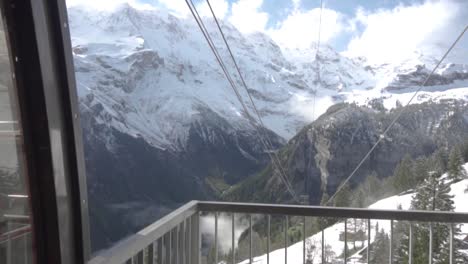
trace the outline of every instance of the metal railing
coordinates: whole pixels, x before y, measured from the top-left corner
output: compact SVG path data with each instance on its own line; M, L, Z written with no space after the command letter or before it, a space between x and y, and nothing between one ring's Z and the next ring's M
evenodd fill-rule
M371 245L371 220L386 220L390 221L389 263L393 263L393 239L394 221L409 221L409 246L408 263L413 264L413 223L428 223L430 240L432 242L432 223L443 223L449 225L450 235L449 241L450 255L450 264L454 263L454 224L468 223L468 214L463 213L432 211L385 210L291 205L213 202L191 201L183 206L109 249L97 253L87 264L121 263L152 264L201 264L202 246L201 238L200 217L201 213L214 213L214 263L220 263L218 257L218 217L219 213L230 213L232 218L231 263L236 263L234 250L236 241L234 236L235 228L234 214L246 214L248 218L248 263L254 263L252 247L252 215L265 215L267 220L267 228L266 263L270 264L271 244L270 246L271 216L284 215L284 263L288 264L288 219L292 216L302 216L304 220L302 240L303 246L302 256L303 264L306 264L306 246L305 223L306 217L341 219L344 225L344 246L341 263L348 263L349 254L347 237L348 219L365 219L367 223L367 246L365 254L369 260ZM321 229L321 263L329 263L325 260L324 229ZM432 243L429 243L429 263L432 263Z

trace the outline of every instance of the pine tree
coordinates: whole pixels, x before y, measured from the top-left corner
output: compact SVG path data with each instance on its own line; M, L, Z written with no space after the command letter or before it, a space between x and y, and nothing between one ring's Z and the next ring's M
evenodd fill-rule
M431 158L432 162L433 170L442 173L446 172L448 169L448 156L447 151L443 148L441 148L439 149L433 153Z
M348 207L351 203L351 196L352 194L351 189L349 183L346 183L336 195L334 198L334 206L339 207Z
M454 197L449 194L450 190L449 183L440 178L441 173L432 173L417 190L417 191L411 202L411 209L416 210L445 211L453 211L454 207L452 199ZM448 263L449 251L449 226L439 223L432 223L433 237L433 264L444 263ZM415 223L413 226L413 263L428 263L429 249L428 245L429 241L429 232L430 224L424 223ZM408 236L408 227L398 224L397 228L403 232L401 236L402 242L398 247L396 253L396 257L397 263L407 263L408 255L408 245L409 241ZM465 256L458 252L454 263L465 263ZM455 228L455 241L460 230ZM455 243L461 243L459 241Z
M432 164L425 158L417 158L413 165L413 174L414 176L413 187L419 183L423 182L424 180L428 178L431 170L431 166Z
M412 156L406 155L405 156L402 160L397 166L395 170L393 178L394 178L393 185L393 186L397 192L401 192L409 189L415 186L415 178L414 176L412 166L413 168L413 161L411 157Z
M388 235L383 229L379 230L378 229L378 225L376 228L376 232L374 241L371 248L370 255L370 259L369 263L387 263L389 258L389 252L390 240Z
M450 154L448 166L448 175L450 179L455 180L459 180L464 178L468 178L467 173L463 167L463 158L460 149L455 147L456 148L453 148Z
M468 139L462 144L461 148L461 152L464 162L468 162Z

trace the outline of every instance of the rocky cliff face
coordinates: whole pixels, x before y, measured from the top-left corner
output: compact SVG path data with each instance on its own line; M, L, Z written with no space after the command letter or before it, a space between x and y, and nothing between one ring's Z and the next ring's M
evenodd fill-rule
M468 138L468 109L465 101L458 101L450 100L438 104L432 103L427 103L396 109L390 112L384 112L349 104L339 104L332 107L316 121L306 127L292 139L288 143L280 152L282 162L285 167L289 178L297 194L308 194L310 204L318 204L324 192L332 194L340 183L348 176L381 135L384 130L399 111L403 109L403 115L362 166L351 181L352 185L362 182L363 178L374 172L381 177L392 175L396 165L407 154L414 157L431 154L438 146L453 146ZM239 185L226 195L226 199L249 201L274 202L287 202L291 200L283 185L277 178L272 176L270 164L263 172L248 179Z
M88 193L90 208L91 232L94 250L100 249L151 223L180 205L194 199L205 200L217 199L218 190L207 182L208 177L213 177L227 185L236 183L259 170L268 163L268 158L262 145L255 134L236 130L227 122L208 109L198 109L202 114L201 118L194 119L190 127L187 142L184 149L176 152L170 149L155 148L142 138L128 135L116 129L97 122L94 116L103 109L98 103L92 108L82 108L82 120L87 173L88 177ZM274 148L278 148L285 142L275 134L269 131L269 136Z

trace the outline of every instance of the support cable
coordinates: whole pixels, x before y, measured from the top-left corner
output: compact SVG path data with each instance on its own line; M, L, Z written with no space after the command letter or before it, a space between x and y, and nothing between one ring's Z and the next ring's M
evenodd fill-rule
M225 76L230 84L235 93L237 98L241 104L244 111L247 116L247 118L252 124L256 129L257 125L256 122L250 114L238 90L236 85L228 71L212 39L192 1L193 0L185 0L192 14L195 19L207 42L209 46L221 68ZM292 188L286 180L281 177L280 178L284 183L288 191L296 202L299 202ZM264 140L261 136L260 132L257 130L260 136L260 140L266 149L268 149L268 147ZM274 160L270 152L268 154L272 160Z
M421 90L428 82L443 61L463 36L468 29L468 25L464 29L449 48L438 62L429 75L425 79L415 92L413 94L409 100L405 105L399 112L389 125L379 137L377 141L368 152L362 159L356 167L351 173L339 187L335 192L328 200L325 205L329 204L349 181L356 173L363 164L380 143L385 137L388 132L399 119L402 115L405 109L413 100Z
M242 74L239 66L235 58L228 42L211 5L209 0L206 0L208 6L210 10L218 29L227 48L229 54L233 62L239 77L246 92L249 98L249 100L253 108L258 120L260 124L258 128L260 134L260 131L265 131L265 125L263 121L256 105L249 91L249 88ZM280 170L280 177L284 177L285 184L289 185L289 188L293 189L287 177L285 170L282 165L279 157L275 151L273 151L273 156L272 162L276 163L276 167ZM265 140L268 145L267 147L273 150L273 146L267 135L265 135ZM297 201L297 194L295 198Z

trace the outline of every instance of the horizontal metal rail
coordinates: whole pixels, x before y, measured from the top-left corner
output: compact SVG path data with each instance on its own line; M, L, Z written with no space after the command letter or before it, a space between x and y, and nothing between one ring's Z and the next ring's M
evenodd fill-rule
M315 206L293 205L268 204L250 203L209 202L199 201L198 204L198 209L203 212L231 212L240 213L289 215L300 216L320 217L341 218L367 219L384 220L410 221L425 222L460 223L468 223L468 213L462 213L435 211L394 210L381 210L361 208L351 208L329 207Z
M393 221L423 222L452 224L459 223L468 223L468 213L463 213L432 211L382 210L355 208L346 208L311 206L246 203L212 202L192 201L183 206L109 249L97 253L87 264L121 263L196 264L201 264L201 238L199 213L215 213L214 236L214 259L217 263L218 257L219 236L218 229L218 212L232 213L232 248L234 249L235 214L249 214L249 262L253 264L252 237L252 214L261 214L266 215L268 220L267 263L269 262L270 240L270 215L285 215L285 263L287 263L288 231L288 216L304 216L304 235L305 233L305 216L318 217L352 219L367 219L367 258L370 258L371 238L371 220L391 220L391 234L389 239L393 240ZM412 262L412 224L410 224L409 239L409 261ZM324 232L322 229L322 260L325 260L324 252L325 244ZM343 257L343 263L347 262L348 253L345 245ZM305 264L305 240L307 236L303 235L303 260ZM232 250L232 263L235 263L235 257L234 250ZM346 243L346 223L344 239ZM391 256L392 246L389 247ZM449 242L452 246L452 238Z
M151 245L160 238L169 233L187 219L196 214L198 214L197 201L191 201L140 231L136 234L131 236L107 250L100 252L91 259L88 263L90 264L125 263L134 256Z

